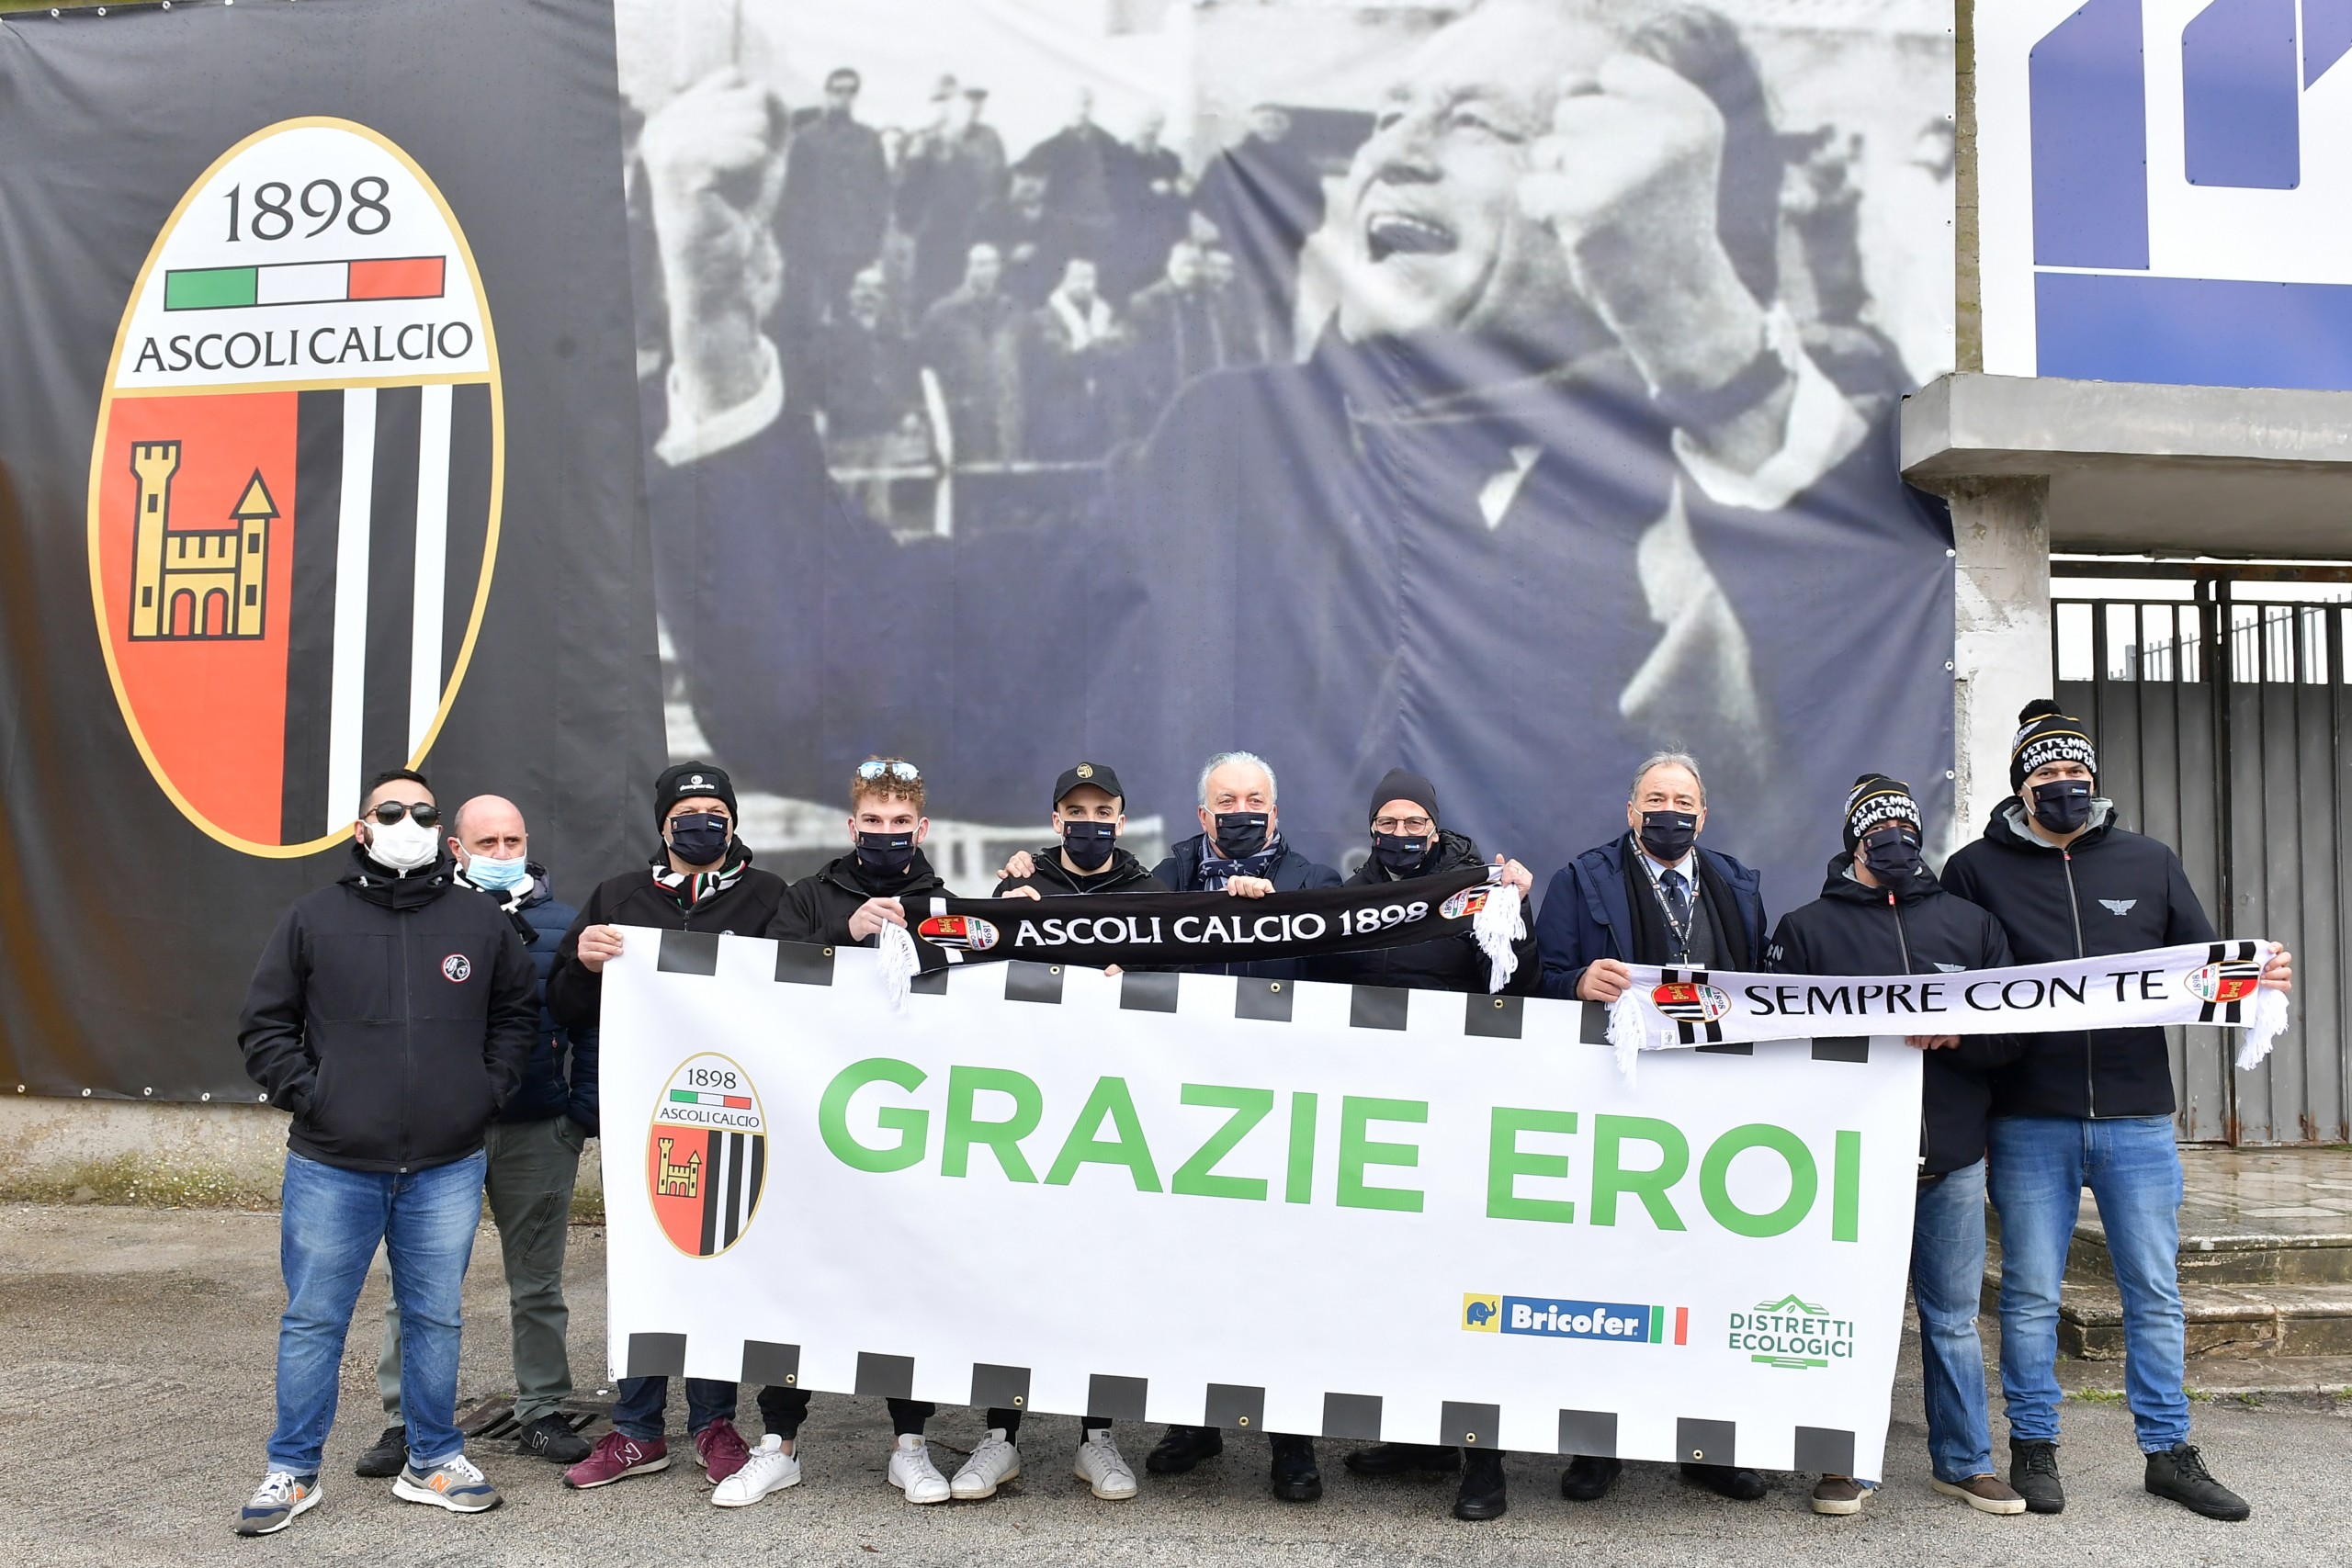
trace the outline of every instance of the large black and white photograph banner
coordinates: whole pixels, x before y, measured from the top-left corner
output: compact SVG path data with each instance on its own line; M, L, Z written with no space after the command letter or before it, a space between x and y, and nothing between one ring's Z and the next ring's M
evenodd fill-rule
M1662 1055L1629 1083L1580 1003L1021 962L951 967L892 1004L875 952L634 929L604 978L603 1066L611 1370L1243 1429L1879 1475L1902 1320L1918 1140L1920 1055L1888 1036Z

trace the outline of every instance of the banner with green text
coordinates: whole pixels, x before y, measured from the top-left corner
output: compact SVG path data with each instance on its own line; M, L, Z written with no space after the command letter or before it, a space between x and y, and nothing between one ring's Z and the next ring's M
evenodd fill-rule
M1010 962L926 976L894 1010L870 952L646 930L605 973L603 1081L612 1370L1231 1428L1879 1474L1910 1246L1919 1089L1918 1055L1893 1039L1828 1038L1663 1054L1628 1084L1578 1003Z

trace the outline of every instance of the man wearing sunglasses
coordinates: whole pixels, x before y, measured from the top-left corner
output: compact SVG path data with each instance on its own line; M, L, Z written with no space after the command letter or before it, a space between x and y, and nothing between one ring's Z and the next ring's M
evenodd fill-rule
M278 1336L277 1421L264 1480L234 1524L239 1535L274 1534L318 1502L322 1450L335 1412L343 1352L356 1296L379 1246L386 1247L401 1314L401 1405L408 1418L407 1463L392 1483L395 1496L469 1514L498 1506L500 1495L468 1458L455 1419L461 1289L484 1199L484 1130L517 1089L539 1020L537 977L524 944L497 906L459 887L440 833L440 813L424 775L402 768L377 776L360 802L349 864L337 883L300 898L282 918L255 966L239 1031L247 1069L269 1102L291 1112L282 1202L281 1261L288 1299Z
M575 1032L594 1030L600 1021L602 969L623 951L622 925L724 934L760 935L766 930L785 893L783 879L752 865L752 852L735 836L736 795L727 773L707 762L691 761L672 766L657 778L653 818L662 837L650 862L599 884L560 944L548 987L548 1006L556 1022ZM612 1413L613 1429L563 1475L566 1486L587 1490L668 1468L665 1377L623 1379ZM686 1378L687 1421L698 1461L718 1488L713 1502L729 1506L728 1485L750 1455L735 1423L740 1387L730 1382ZM767 1429L795 1431L808 1402L797 1390L768 1388L759 1397Z
M850 783L849 833L853 850L791 886L766 935L781 942L835 945L874 945L884 925L907 926L906 900L956 896L933 869L920 848L928 832L926 784L917 765L901 758L871 757L857 766ZM929 1402L891 1398L888 1403L895 1434L887 1476L912 1505L948 1501L952 1489L929 1455L922 1430L936 1406ZM740 1487L759 1495L798 1477L787 1439L780 1450L775 1445L774 1427L747 1468Z

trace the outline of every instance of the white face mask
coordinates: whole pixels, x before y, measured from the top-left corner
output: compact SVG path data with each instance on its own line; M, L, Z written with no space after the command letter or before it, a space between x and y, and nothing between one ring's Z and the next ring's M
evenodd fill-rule
M434 830L405 818L391 826L374 825L368 851L369 856L386 868L403 874L435 863L439 852L439 838Z

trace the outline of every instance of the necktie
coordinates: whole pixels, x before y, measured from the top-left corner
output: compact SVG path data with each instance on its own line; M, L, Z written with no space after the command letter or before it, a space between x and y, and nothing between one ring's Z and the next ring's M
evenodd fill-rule
M1679 870L1669 869L1661 874L1660 882L1666 896L1668 911L1678 926L1688 926L1691 914L1691 904L1687 879Z

